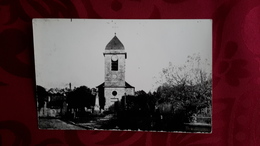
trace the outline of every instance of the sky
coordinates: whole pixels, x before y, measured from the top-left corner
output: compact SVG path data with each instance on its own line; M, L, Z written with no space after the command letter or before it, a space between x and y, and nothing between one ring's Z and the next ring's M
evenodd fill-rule
M103 54L106 46L115 34L124 46L127 53L126 66L126 81L131 85L135 87L135 90L154 91L159 85L155 83L160 77L160 72L169 65L169 61L174 65L182 65L187 60L187 56L199 53L202 59L207 59L210 66L207 66L206 70L211 71L212 59L212 20L206 19L152 20L147 20L97 19L33 19L34 50L35 60L36 84L45 87L46 89L55 88L62 88L69 87L70 82L73 88L84 85L90 88L94 88L104 82L104 58Z

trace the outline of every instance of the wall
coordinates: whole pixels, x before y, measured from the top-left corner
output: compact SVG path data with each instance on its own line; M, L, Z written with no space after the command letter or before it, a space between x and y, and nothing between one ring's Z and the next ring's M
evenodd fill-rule
M124 97L125 93L125 88L105 88L105 96L106 100L105 107L106 110L109 106L113 105L114 102L122 100L121 99L123 95ZM115 96L112 95L112 92L115 91L117 92L117 95Z
M118 71L111 71L111 60L112 54L106 54L105 57L105 86L114 86L118 87L119 86L124 87L125 85L125 55L123 54L117 54L118 58ZM113 76L116 75L116 77Z

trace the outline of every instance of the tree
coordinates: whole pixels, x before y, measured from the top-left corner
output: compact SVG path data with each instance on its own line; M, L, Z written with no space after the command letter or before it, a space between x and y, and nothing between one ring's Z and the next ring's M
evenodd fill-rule
M77 88L76 88L70 92L69 91L67 101L70 108L80 109L84 109L85 107L90 108L92 106L94 106L95 95L93 95L93 93L90 88L89 88L85 86L81 86Z
M48 93L45 88L39 85L37 85L36 88L36 94L38 105L38 110L39 110L44 107L44 104L46 100L47 102L48 94Z
M207 60L202 61L199 55L189 56L185 64L181 66L175 66L170 63L168 67L163 69L161 75L161 80L159 81L160 85L157 89L157 93L158 93L160 97L156 104L170 103L174 106L172 106L173 113L185 113L187 118L188 118L195 114L199 113L201 109L208 107L209 109L211 106L211 94L212 83L211 70L206 68L210 68Z

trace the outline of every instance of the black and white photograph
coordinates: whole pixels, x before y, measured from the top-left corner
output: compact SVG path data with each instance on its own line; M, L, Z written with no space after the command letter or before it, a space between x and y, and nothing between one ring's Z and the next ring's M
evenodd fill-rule
M212 19L162 19L158 20L138 19L33 19L34 58L35 62L36 94L38 125L39 129L60 130L104 130L168 132L211 133L212 127Z

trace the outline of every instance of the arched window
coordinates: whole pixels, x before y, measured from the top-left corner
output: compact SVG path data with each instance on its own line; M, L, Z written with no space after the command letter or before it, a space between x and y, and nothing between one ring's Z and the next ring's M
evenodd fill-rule
M111 70L114 71L118 71L118 60L115 61L111 60L112 64L111 62Z

